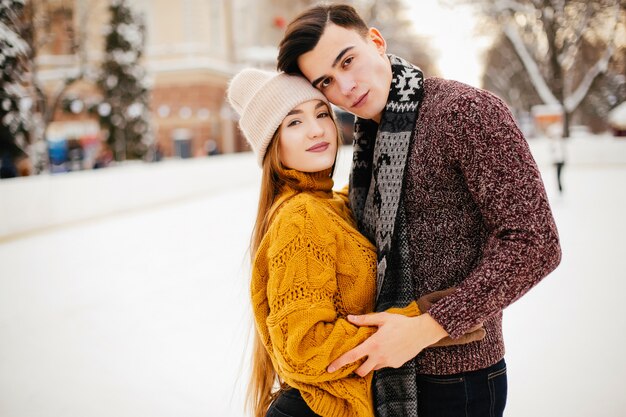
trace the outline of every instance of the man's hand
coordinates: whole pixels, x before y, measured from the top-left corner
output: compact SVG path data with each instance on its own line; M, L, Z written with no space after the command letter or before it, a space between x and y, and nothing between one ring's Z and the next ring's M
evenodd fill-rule
M331 373L338 369L367 356L367 360L354 372L363 377L373 370L377 370L386 367L398 368L421 352L425 348L448 336L447 332L428 314L412 317L408 317L398 314L382 312L358 316L348 316L348 320L352 323L359 326L375 326L379 329L365 341L353 349L347 352L331 363L327 370Z

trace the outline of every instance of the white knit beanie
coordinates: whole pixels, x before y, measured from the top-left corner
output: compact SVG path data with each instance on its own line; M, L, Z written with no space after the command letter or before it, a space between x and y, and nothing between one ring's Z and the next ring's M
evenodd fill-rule
M239 125L251 147L257 155L258 165L262 166L263 159L271 139L285 117L293 108L305 102L316 99L329 103L324 95L301 76L296 76L250 68L242 70L231 80L227 94L230 103L240 116Z

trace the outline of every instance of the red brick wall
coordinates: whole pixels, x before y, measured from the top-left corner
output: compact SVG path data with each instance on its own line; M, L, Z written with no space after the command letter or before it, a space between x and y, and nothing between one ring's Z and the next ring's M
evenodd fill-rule
M200 80L196 81L192 80L188 84L174 83L156 83L152 92L152 100L151 104L157 140L165 156L172 156L174 151L172 136L174 130L180 128L189 129L192 135L192 156L206 156L206 142L212 139L216 141L219 151L223 150L221 121L220 112L225 101L226 87L226 80L218 85ZM247 150L246 142L237 131L236 146L236 151ZM159 114L161 106L167 106L170 113L166 116ZM190 117L183 117L180 110L186 107L190 110Z

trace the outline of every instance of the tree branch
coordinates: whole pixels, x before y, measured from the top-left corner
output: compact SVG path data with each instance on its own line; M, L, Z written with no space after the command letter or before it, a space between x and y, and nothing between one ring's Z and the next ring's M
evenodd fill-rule
M520 3L519 1L511 0L499 0L494 3L494 10L499 13L511 11L514 12L519 12L533 14L536 10L535 8L526 4Z
M594 80L601 74L606 72L615 47L615 35L619 18L620 5L619 1L616 1L615 6L615 18L611 36L607 39L609 39L607 47L603 55L588 71L576 90L570 95L565 98L564 103L565 110L569 113L573 112L579 105L586 96Z
M559 63L563 66L567 66L567 58L572 58L576 53L576 48L580 45L583 38L583 33L587 28L590 18L590 8L588 4L585 4L585 12L582 18L578 22L577 27L572 29L573 36L571 42L566 38L562 49L557 58Z
M503 29L504 33L511 42L514 48L527 71L530 79L539 96L545 104L560 104L559 100L554 95L547 84L538 67L536 62L531 56L514 26L509 22L504 25Z

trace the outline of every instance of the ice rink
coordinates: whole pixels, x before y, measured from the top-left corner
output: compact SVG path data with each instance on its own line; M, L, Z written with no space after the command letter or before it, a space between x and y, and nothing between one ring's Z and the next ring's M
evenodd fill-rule
M226 185L221 189L175 200L33 231L0 241L0 417L243 417L242 397L247 379L246 344L250 328L247 289L249 256L247 246L256 206L258 172L250 154L230 160L245 179L210 178ZM554 175L543 146L534 146L561 237L563 259L559 268L504 313L509 383L508 416L626 417L626 399L623 382L626 373L626 300L626 163L615 162L608 153L626 152L625 145L611 147L597 158L582 149L579 161L567 165L564 172L565 194L557 195ZM346 184L349 153L344 152L335 186Z

